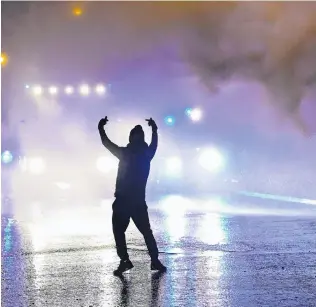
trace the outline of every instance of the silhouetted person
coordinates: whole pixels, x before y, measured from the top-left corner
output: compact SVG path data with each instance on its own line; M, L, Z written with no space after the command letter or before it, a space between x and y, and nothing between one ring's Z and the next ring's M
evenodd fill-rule
M105 132L104 127L108 121L107 117L100 120L98 127L103 145L115 156L119 159L118 173L116 181L115 200L112 206L113 210L112 221L113 231L116 244L117 254L121 260L117 270L114 271L114 275L119 275L134 267L128 256L125 234L131 218L144 237L151 260L151 270L166 271L166 267L158 260L158 248L150 226L149 218L145 198L146 185L150 170L150 164L156 152L158 142L157 125L151 117L148 121L148 125L152 127L152 140L149 147L145 141L143 129L140 125L135 126L130 132L129 143L126 147L120 147L110 141Z

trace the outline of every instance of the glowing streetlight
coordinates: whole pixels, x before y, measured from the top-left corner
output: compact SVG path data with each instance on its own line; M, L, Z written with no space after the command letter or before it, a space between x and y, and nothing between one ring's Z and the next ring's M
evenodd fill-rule
M65 93L69 95L72 94L73 94L74 90L72 86L66 86L65 91Z
M89 95L90 91L90 89L88 85L86 84L84 84L80 86L79 91L81 95L85 96Z
M48 92L52 95L54 95L58 93L58 91L57 87L53 86L51 86L48 91L50 91Z
M1 66L6 66L8 62L8 57L6 53L1 53Z
M106 92L106 87L104 85L100 84L98 84L95 89L96 93L100 95L104 95Z
M72 11L73 15L77 16L81 16L83 12L81 8L79 7L74 7Z

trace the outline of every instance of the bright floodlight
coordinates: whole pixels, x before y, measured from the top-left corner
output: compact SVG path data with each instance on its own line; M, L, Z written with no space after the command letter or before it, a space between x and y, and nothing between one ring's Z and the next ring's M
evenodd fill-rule
M106 87L104 85L100 84L98 84L95 89L96 93L100 95L104 95L106 92Z
M204 150L201 154L199 158L199 163L202 167L211 172L218 172L223 168L225 163L223 155L216 149L215 148L211 148L211 149Z
M58 91L57 87L53 86L51 86L48 90L51 95L54 95L58 93Z
M175 175L179 175L181 172L182 166L182 162L180 158L178 157L171 157L166 160L166 170L168 174L173 176Z
M190 117L192 121L199 121L201 119L202 115L202 111L200 109L196 108L194 110L193 108L189 114L189 118Z
M65 91L65 93L69 95L72 94L73 94L74 90L72 86L66 86Z
M89 95L90 91L90 87L86 84L82 85L81 85L79 89L80 94L85 96Z
M45 167L45 164L43 158L39 157L35 157L33 158L29 158L28 161L28 169L31 173L36 174L40 174L44 171Z
M32 92L33 90L33 94L37 96L42 94L43 91L41 86L37 85L35 87L34 85Z
M112 158L108 157L104 156L106 157L100 157L97 159L96 166L99 171L103 173L107 173L114 169L116 165L116 160L115 162Z
M8 164L8 163L12 162L13 158L13 156L11 152L9 151L4 151L1 156L1 159L4 164Z

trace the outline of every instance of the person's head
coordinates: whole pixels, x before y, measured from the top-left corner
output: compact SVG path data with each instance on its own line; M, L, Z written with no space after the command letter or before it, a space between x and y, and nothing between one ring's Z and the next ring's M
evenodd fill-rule
M141 125L136 125L131 131L129 137L129 142L132 143L141 143L145 142L145 137L144 132Z

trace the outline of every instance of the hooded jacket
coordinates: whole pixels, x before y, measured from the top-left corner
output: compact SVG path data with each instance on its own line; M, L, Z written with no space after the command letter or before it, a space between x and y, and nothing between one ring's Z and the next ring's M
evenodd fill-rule
M150 163L156 152L158 143L158 136L156 128L152 130L152 140L149 146L144 139L144 133L141 126L139 125L131 130L129 138L129 144L125 147L120 147L109 140L103 128L99 130L102 142L103 145L115 156L119 159L118 174L117 172L115 195L116 198L125 198L128 200L135 200L144 201L146 194L146 187L150 169ZM137 133L138 134L138 138L136 142L132 136Z

